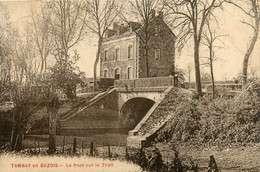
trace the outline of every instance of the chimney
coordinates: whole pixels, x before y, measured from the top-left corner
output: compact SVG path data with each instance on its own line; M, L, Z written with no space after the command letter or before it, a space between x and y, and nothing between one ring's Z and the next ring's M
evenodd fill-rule
M156 17L155 16L155 10L153 8L151 11L152 18Z
M159 16L158 14L159 18L163 19L163 12L161 11L158 12Z
M117 28L117 23L114 22L113 25L113 30L117 30L118 26Z
M115 30L117 35L121 34L120 33L120 25L119 27L118 23L113 23L113 30Z

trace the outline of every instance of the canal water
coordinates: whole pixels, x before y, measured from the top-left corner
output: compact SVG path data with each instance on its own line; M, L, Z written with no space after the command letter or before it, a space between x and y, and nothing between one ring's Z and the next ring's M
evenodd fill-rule
M106 145L115 146L126 146L126 144L128 133L126 132L107 132L105 133L100 133L90 134L83 136L69 136L57 135L56 140L56 146L62 146L63 144L63 140L65 140L65 145L72 144L73 144L74 137L75 139L76 137L77 145L81 145L83 141L83 144L88 147L92 141L96 146L108 146ZM40 147L48 147L48 140L49 136L47 135L25 135L24 139L23 140L23 148L31 148L38 147L38 143Z

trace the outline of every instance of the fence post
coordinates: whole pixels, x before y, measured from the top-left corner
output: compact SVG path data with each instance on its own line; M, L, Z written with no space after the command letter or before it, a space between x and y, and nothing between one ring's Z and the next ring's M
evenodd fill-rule
M34 147L34 151L36 154L36 145L35 136L33 137Z
M209 171L213 171L218 172L219 171L214 157L212 154L210 157L209 168L208 172Z
M62 151L63 155L64 154L64 150L65 142L65 135L63 138Z
M77 154L76 153L76 138L74 138L73 143L73 155Z
M39 152L40 154L40 148L39 139L37 140L38 142L38 146Z
M111 154L110 145L108 145L108 154L109 160L111 158Z
M125 157L127 161L129 158L128 150L126 146L125 151L126 154Z
M93 156L93 142L92 140L90 147L90 155Z
M83 156L83 140L81 143L81 152Z

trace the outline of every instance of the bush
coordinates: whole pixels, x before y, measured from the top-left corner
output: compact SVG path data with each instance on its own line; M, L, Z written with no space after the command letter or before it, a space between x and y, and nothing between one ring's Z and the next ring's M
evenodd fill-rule
M180 107L178 111L176 111L177 113L173 115L173 116L168 122L164 128L161 131L160 130L156 139L158 141L171 141L169 140L176 141L188 141L188 140L196 138L197 133L198 131L201 127L199 121L200 123L201 114L198 110L196 106L197 106L197 104L196 100L188 102L189 101L183 104L181 108Z
M190 142L193 144L199 144L206 143L212 145L239 143L258 142L260 133L259 129L260 125L259 118L260 120L260 98L255 90L247 90L247 91L232 97L223 96L212 99L208 94L199 100L193 99L178 108L181 110L174 113L172 117L162 129L158 131L156 141Z
M152 146L152 147L145 148L139 149L134 150L134 153L130 153L128 157L131 161L138 165L143 169L141 170L152 172L158 172L162 170L164 166L163 162L162 157L157 147Z
M185 163L179 158L178 154L179 154L177 150L174 150L175 154L174 158L172 162L168 164L168 161L165 165L162 159L162 156L159 150L159 149L154 146L153 146L145 148L141 149L134 149L134 151L132 147L132 152L133 153L128 156L129 160L130 160L141 167L143 171L152 172L169 172L167 171L175 172L179 172L194 171L194 172L198 171L198 166L194 164L194 163L190 158L190 163Z
M179 152L175 151L175 156L173 161L168 165L167 166L167 171L174 172L182 172L191 171L189 172L193 171L196 172L198 171L198 167L196 163L196 166L193 161L190 158L190 164L187 164L189 165L183 163L179 158L178 153Z
M30 134L48 134L49 125L49 121L48 116L45 116L40 119L33 121L32 125L29 131Z

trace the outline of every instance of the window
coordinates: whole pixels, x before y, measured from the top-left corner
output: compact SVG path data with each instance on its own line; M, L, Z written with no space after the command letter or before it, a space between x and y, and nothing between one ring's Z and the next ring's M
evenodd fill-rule
M155 49L155 59L156 61L160 60L160 49Z
M115 78L116 80L120 79L120 70L121 69L117 68L115 70Z
M119 48L116 48L115 60L118 61L119 61L120 57L120 53Z
M107 78L108 76L108 69L105 69L104 72L104 78Z
M105 50L104 55L104 60L105 62L108 61L108 50Z
M133 68L132 67L128 67L127 69L127 73L128 77L127 75L128 79L133 79Z
M155 27L154 33L155 31L155 36L157 36L159 31L159 29L157 25Z
M133 47L134 46L130 45L128 47L128 59L132 59L133 57Z

